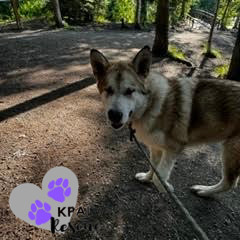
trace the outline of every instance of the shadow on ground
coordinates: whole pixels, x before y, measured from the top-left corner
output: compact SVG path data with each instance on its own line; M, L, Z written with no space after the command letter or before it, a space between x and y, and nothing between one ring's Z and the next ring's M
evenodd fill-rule
M89 64L89 53L91 48L97 48L103 50L106 55L111 59L117 55L121 58L125 58L132 54L138 48L142 47L144 43L135 43L134 40L140 38L145 44L149 44L151 40L149 37L151 33L142 32L142 33L136 31L132 32L124 32L118 31L112 36L109 31L94 32L90 31L81 32L57 30L51 31L28 31L16 34L12 33L6 33L2 34L0 42L0 96L6 96L19 93L30 90L45 88L55 88L63 85L69 82L79 80L79 77L88 75L90 71Z

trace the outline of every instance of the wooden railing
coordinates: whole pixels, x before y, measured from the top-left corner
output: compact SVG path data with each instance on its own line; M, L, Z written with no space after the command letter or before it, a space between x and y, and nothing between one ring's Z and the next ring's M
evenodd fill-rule
M191 10L188 16L190 18L191 18L196 21L199 20L200 20L206 23L206 24L210 24L211 26L214 16L214 14L207 12L203 10L198 9L194 9L192 10ZM221 20L217 19L216 24L216 26L219 25L220 21ZM206 25L206 27L211 27L208 25Z

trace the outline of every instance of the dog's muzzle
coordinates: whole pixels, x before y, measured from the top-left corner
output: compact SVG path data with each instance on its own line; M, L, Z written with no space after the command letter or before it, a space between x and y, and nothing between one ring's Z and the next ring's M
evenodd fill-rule
M122 121L122 116L123 116L122 112L121 112L117 110L110 109L108 112L108 117L111 122L112 127L116 129L118 129L122 127L124 125L120 122Z

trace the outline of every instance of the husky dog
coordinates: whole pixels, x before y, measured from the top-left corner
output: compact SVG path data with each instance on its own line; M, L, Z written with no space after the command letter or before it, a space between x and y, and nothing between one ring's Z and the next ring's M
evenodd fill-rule
M104 55L95 49L91 50L90 57L93 72L97 82L97 86L105 106L108 121L113 128L118 130L127 124L131 122L133 127L136 131L137 138L149 147L151 161L163 179L171 186L168 182L169 177L175 161L179 153L187 146L212 142L223 142L223 159L222 177L221 181L215 185L211 186L196 185L191 188L200 196L207 196L228 190L237 183L237 180L240 173L240 84L229 80L205 79L195 79L187 78L170 80L159 74L150 71L152 56L150 48L146 45L135 57L132 61L128 62L121 61L114 63L110 63ZM135 177L140 181L145 182L152 181L162 191L162 186L151 168L147 173L137 173Z

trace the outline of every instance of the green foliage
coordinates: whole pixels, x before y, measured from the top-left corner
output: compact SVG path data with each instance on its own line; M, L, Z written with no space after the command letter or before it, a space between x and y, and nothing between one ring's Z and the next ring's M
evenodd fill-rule
M148 4L147 11L147 22L153 23L154 21L155 23L156 15L157 5L157 1L153 1L153 2Z
M197 0L194 5L194 8L197 9L203 10L211 13L214 13L215 11L216 1L218 0Z
M100 23L105 23L107 21L105 17L105 15L99 15L95 17L95 22Z
M7 20L11 19L11 6L10 2L0 2L0 20L4 21Z
M122 18L127 22L131 23L135 21L135 8L136 8L134 0L122 0L120 1L110 0L107 9L107 14L106 18L111 21L116 22L122 21L121 20Z
M239 14L240 10L240 0L231 0L226 16L226 17L224 20L223 25L226 27L231 27L233 26L235 17ZM214 13L215 11L216 4L217 0L197 0L197 1L194 6L194 8L204 10L208 12ZM227 5L228 0L220 0L220 6L218 12L218 19L222 19L225 9Z
M173 44L169 45L168 50L168 51L173 57L184 60L186 59L184 52L175 45L171 45Z
M93 21L102 23L107 21L120 22L122 18L127 22L131 23L135 22L136 10L136 0L123 0L119 1L113 0L59 0L60 4L62 16L69 24L78 24L84 22L93 22ZM28 19L39 17L44 17L48 19L53 18L53 12L51 0L21 0L19 9L21 17ZM217 0L185 0L185 7L184 12L185 17L193 9L199 9L214 13ZM157 0L142 0L143 2L141 12L142 20L146 23L151 23L155 22L157 4ZM170 12L170 24L173 25L177 24L181 18L182 8L184 0L169 0ZM224 25L228 27L233 25L237 15L240 11L240 0L231 0L224 22ZM14 17L9 2L0 2L0 19L10 19ZM228 0L221 0L219 10L218 19L222 18L226 5Z
M68 24L67 22L63 21L63 25L65 30L69 30L76 31L76 28L75 27Z
M173 0L171 1L170 2L170 24L172 25L176 25L179 19L181 11L181 4L182 0Z
M188 0L186 1L185 12L185 18L186 16L191 10L191 9L195 7L199 0Z
M182 4L184 0L170 0L170 21L171 25L176 25L180 19L181 17L182 8L183 4ZM197 5L199 0L185 0L184 17L185 18L190 11L192 7L193 8Z
M229 64L225 64L218 66L214 69L214 73L215 73L217 77L224 78L226 77L229 69Z
M61 0L60 3L61 10L62 16L68 23L73 24L83 23L96 21L101 20L101 21L105 19L104 14L105 16L106 6L106 0Z
M239 14L240 10L240 0L232 0L229 5L229 7L227 11L226 16L224 20L223 24L225 28L231 27L233 26L235 17ZM218 14L218 18L221 19L222 19L225 9L227 5L228 0L224 0L220 1L220 6Z
M35 17L40 17L45 15L46 17L47 13L47 9L45 8L46 4L46 1L42 0L23 0L20 4L19 11L21 16L27 19L31 19Z
M107 21L106 19L106 15L107 9L108 0L98 0L98 4L96 4L94 12L94 21L95 21L99 23L103 23Z
M20 1L19 2L19 10L20 16L24 19L31 19L41 17L47 18L48 19L52 14L48 8L46 6L46 0L22 0ZM10 19L14 19L13 11L11 6L10 2L0 2L0 19L5 20Z

